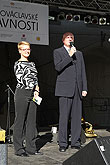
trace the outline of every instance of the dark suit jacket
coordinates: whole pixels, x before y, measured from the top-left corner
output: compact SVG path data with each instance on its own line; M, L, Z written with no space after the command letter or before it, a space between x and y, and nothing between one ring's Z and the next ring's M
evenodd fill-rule
M75 55L72 56L74 57L70 57L67 51L63 45L62 47L54 50L54 59L55 69L57 70L58 74L57 78L56 83L55 95L58 96L72 97L74 95L76 82L77 82L78 87L81 98L82 98L82 91L87 91L87 82L86 77L85 66L83 58L82 52L78 51L76 51ZM76 72L75 74L73 70L74 64L76 68ZM74 73L76 76L75 78Z

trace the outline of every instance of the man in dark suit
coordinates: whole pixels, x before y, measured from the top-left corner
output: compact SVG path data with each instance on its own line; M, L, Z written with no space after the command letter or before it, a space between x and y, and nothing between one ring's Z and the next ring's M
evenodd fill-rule
M62 40L64 45L60 48L54 50L54 59L55 69L57 70L58 74L56 82L55 96L59 96L59 110L60 114L59 119L59 151L61 152L65 152L68 146L68 125L69 117L71 117L71 148L81 149L80 141L81 127L82 107L82 97L87 95L87 84L85 68L82 52L78 51L73 45L74 40L74 36L71 32L67 32L63 35ZM72 47L71 45L72 42Z

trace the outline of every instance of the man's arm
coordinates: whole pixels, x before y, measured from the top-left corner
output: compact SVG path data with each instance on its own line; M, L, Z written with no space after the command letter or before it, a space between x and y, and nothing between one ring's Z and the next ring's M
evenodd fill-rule
M54 60L55 68L58 72L62 71L68 64L72 62L73 59L67 54L68 55L64 57L64 55L62 59L61 54L58 50L54 50L53 57L54 55Z

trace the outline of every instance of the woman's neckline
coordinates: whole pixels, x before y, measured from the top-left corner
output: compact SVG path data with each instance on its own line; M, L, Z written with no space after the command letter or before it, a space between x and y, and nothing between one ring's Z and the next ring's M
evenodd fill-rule
M29 61L19 61L18 59L18 62L31 62Z

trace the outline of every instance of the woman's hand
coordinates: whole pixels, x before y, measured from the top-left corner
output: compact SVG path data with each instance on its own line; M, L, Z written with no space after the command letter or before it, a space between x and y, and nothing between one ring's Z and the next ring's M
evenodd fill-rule
M39 86L36 86L35 90L34 91L34 98L36 99L38 97L39 93Z
M38 97L39 93L38 91L34 91L34 98L36 99Z

